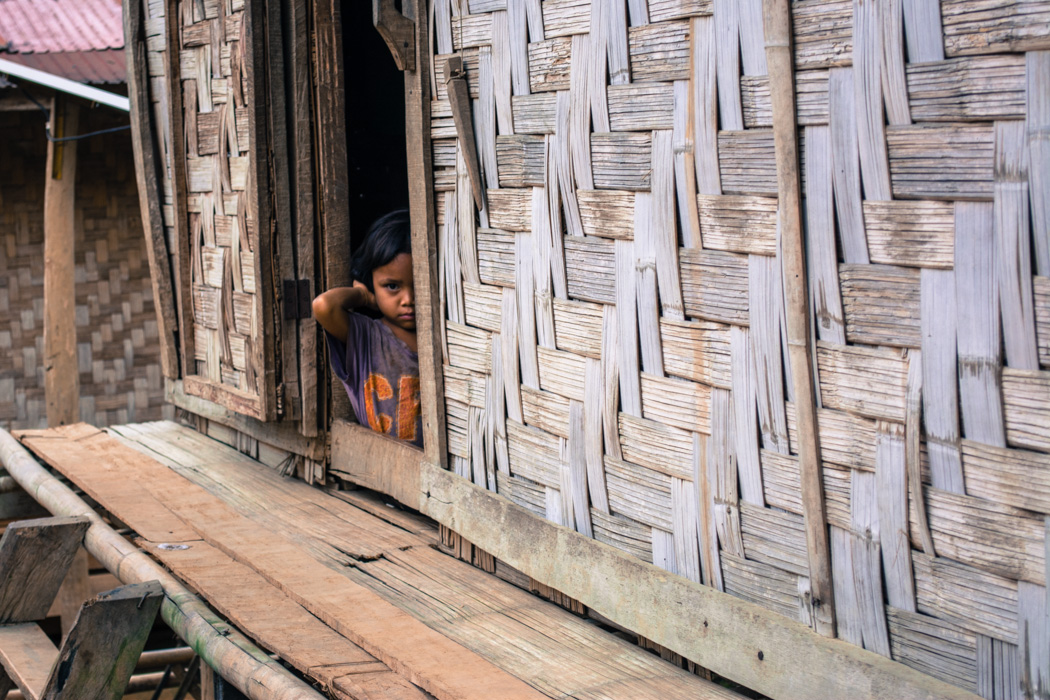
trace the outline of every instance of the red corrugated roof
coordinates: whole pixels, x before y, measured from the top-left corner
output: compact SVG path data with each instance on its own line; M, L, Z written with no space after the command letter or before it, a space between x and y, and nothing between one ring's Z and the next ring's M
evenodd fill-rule
M123 34L121 0L0 0L0 57L80 82L103 83L121 83L126 79L123 49Z
M126 82L126 70L124 49L115 50L72 52L13 54L0 53L0 57L39 70L79 82L112 84Z
M124 48L120 0L0 0L0 35L10 42L9 51L20 53L87 51Z

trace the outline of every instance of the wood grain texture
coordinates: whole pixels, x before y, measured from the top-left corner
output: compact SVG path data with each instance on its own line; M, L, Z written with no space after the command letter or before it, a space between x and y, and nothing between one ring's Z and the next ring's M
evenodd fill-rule
M45 617L80 546L89 523L85 518L58 517L19 521L8 525L0 542L0 619L5 624L40 621Z

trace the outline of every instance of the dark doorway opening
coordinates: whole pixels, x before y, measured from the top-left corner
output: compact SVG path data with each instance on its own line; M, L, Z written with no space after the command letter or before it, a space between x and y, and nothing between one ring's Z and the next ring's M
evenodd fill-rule
M359 0L342 0L343 62L345 81L349 202L349 219L352 250L358 250L371 223L387 212L408 207L408 186L405 124L404 75L398 70L388 49L372 22L372 3Z

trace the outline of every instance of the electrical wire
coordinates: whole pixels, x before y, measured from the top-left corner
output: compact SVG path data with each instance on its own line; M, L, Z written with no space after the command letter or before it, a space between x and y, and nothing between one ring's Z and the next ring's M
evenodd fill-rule
M58 143L81 140L100 135L127 130L131 128L130 124L95 131L66 137L54 137L51 133L49 124L45 123L45 134L48 141L54 143ZM25 87L21 88L22 93L44 113L46 119L50 121L50 111L34 97Z

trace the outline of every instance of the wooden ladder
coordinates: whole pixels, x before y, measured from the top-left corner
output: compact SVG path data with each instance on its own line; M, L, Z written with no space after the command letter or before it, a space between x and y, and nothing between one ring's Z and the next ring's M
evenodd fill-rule
M36 624L46 616L90 524L86 517L52 517L11 523L0 541L0 696L4 698L16 684L27 700L120 700L144 646L164 595L161 585L157 581L123 586L102 594L84 604L59 650Z

